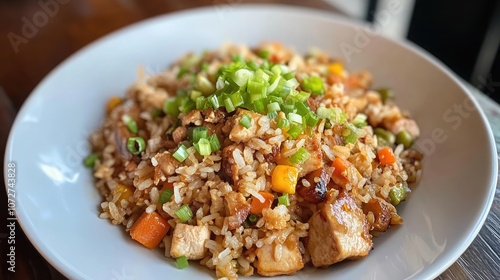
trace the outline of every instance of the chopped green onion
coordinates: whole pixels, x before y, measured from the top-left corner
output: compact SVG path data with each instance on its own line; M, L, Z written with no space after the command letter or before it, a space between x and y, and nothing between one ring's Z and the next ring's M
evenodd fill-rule
M267 115L269 119L275 119L278 115L279 114L275 111L270 111Z
M280 109L280 104L277 102L272 102L267 105L267 108L269 112L275 111L279 111Z
M248 81L247 90L249 92L250 96L250 101L255 101L264 98L266 98L267 94L267 87L264 82L250 81Z
M244 61L243 57L239 54L235 54L234 56L233 54L232 61L235 62L242 62Z
M261 114L265 113L265 105L263 99L259 99L261 100L257 100L253 102L254 107L255 111L256 112Z
M269 58L270 54L271 53L267 50L259 50L257 54L260 58L267 59Z
M303 102L297 102L296 101L295 106L297 110L297 114L298 114L303 117L307 116L311 111L308 106Z
M345 126L346 128L349 132L349 134L344 137L345 142L346 144L349 143L353 144L358 140L359 132L358 128L352 124L350 123L346 123Z
M190 94L191 99L194 101L196 101L198 97L201 97L202 96L202 92L196 90L192 90Z
M167 114L177 117L179 113L179 104L177 98L172 98L166 100L163 107L163 111Z
M394 98L394 95L392 90L388 88L380 88L382 89L378 89L377 91L379 94L381 98L383 103L387 103L385 102L391 99Z
M164 189L160 194L159 203L162 204L163 204L170 201L172 196L174 192L172 189Z
M366 126L367 126L367 116L364 114L360 113L356 115L352 122L352 124L359 128Z
M288 128L290 125L290 123L288 119L284 118L279 118L278 120L277 127L282 129L284 128Z
M302 88L307 91L310 91L312 95L320 95L324 94L324 91L323 82L321 78L316 76L305 77L302 84Z
M182 205L179 209L175 211L175 215L183 222L186 222L190 220L193 216L193 214L190 208L187 204Z
M208 139L210 143L211 151L214 152L219 150L221 146L220 142L216 134L212 134Z
M294 113L288 113L288 118L290 121L291 122L298 123L296 124L301 124L303 123L302 118L302 116L298 114Z
M302 127L296 124L292 124L290 128L287 133L293 139L294 139L300 135L303 131Z
M311 112L305 117L306 119L306 124L311 127L312 127L316 126L319 121L319 117L313 112Z
M209 68L208 63L204 62L201 66L201 70L204 71L208 71L208 66Z
M189 73L189 68L182 66L181 66L178 73L176 77L178 78L176 79L182 78L185 74Z
M203 93L207 95L215 91L215 87L214 86L206 77L202 75L198 75L196 78L196 85L199 90Z
M293 100L297 102L302 102L306 101L310 96L310 93L303 91L295 91L294 93L290 94L288 98Z
M247 63L247 67L254 71L258 69L259 67L255 61L250 61L248 62Z
M283 195L278 197L278 204L280 205L289 206L290 204L288 193L284 193Z
M268 82L270 78L270 75L265 72L265 69L264 71L261 64L261 69L257 69L255 72L255 80L259 81L263 81Z
M219 98L215 95L213 95L209 97L208 100L214 109L218 109L220 106L218 99Z
M204 110L207 103L207 101L204 96L199 96L196 100L196 109L199 110Z
M306 149L302 147L290 158L290 161L291 163L300 165L302 164L310 158L310 154Z
M267 91L269 93L271 93L275 91L278 87L281 81L281 76L277 75L276 75L271 78L271 84L268 86Z
M196 107L196 104L192 99L188 98L183 98L181 101L180 111L185 114L189 112Z
M394 206L397 206L401 201L405 200L406 196L406 190L404 185L402 184L404 183L398 183L390 190L389 195L391 202Z
M283 73L282 77L287 80L289 80L293 78L295 78L295 74L293 72L289 72L284 74Z
M128 137L127 146L128 150L134 155L138 155L144 151L146 147L146 144L144 139L140 137L130 137L129 139Z
M233 106L237 107L242 105L244 104L244 100L242 96L241 92L236 92L232 94L228 97L230 98L233 105Z
M229 97L224 100L224 105L226 109L226 110L228 113L232 112L236 109L233 103Z
M324 119L328 119L334 123L342 124L346 121L347 117L342 111L341 109L337 107L329 108L323 107L319 107L316 112L319 118Z
M98 158L98 154L96 153L90 153L84 160L84 164L85 166L90 168L95 166L95 163Z
M123 115L121 119L127 127L130 132L136 134L138 131L138 127L136 122L131 116L127 115Z
M154 108L153 110L152 108L151 115L153 119L156 119L158 117L160 117L162 113L162 110L158 109L159 108Z
M241 119L239 123L239 124L248 129L249 128L252 126L252 122L250 117L246 114L244 114Z
M203 139L199 139L199 141L194 145L200 155L204 156L208 156L210 155L212 151L211 149L211 145L209 140L205 138L201 138Z
M176 262L178 269L183 269L188 267L189 265L189 263L186 256L182 256L178 258L177 257Z
M234 73L232 78L235 83L239 86L241 87L247 84L247 83L249 79L250 78L254 76L254 74L252 71L245 69L239 69Z
M208 138L208 128L204 126L202 126L194 128L193 133L193 142L194 144L198 143L200 139L206 138L204 139Z
M281 104L281 109L284 113L289 114L287 113L292 113L296 112L295 106L291 104Z
M189 155L188 154L187 149L184 145L180 145L178 149L176 150L172 156L177 160L180 162L182 162L186 159L187 159Z

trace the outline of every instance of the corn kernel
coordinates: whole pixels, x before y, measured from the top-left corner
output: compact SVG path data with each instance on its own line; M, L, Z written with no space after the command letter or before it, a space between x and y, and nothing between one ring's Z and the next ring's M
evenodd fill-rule
M298 169L292 166L284 165L277 165L272 173L272 187L271 187L274 191L283 193L294 194L296 189L296 186L298 178Z
M333 62L335 63L331 63L328 67L328 70L330 74L333 74L339 76L344 77L344 68L342 64L338 62Z
M117 201L121 201L122 199L129 200L127 199L133 195L133 192L131 188L127 186L120 184L114 189L114 194L119 196Z
M106 110L108 114L112 112L116 107L122 103L122 99L120 97L114 96L109 99L107 105L107 110Z

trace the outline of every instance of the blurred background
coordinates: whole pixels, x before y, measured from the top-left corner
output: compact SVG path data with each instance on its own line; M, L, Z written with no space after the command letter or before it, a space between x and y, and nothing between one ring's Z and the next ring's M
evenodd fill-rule
M8 132L17 111L37 84L54 68L66 58L87 44L119 28L150 17L196 7L211 6L215 9L236 8L241 4L254 3L267 3L297 5L329 11L366 22L380 33L396 39L408 39L437 57L465 81L476 87L496 102L500 102L500 56L499 52L500 36L500 0L455 1L451 0L312 0L308 1L294 0L194 0L190 1L158 0L0 0L0 159L3 159L3 153ZM0 279L64 279L38 253L18 228L16 234L18 253L16 274L6 274L4 258L6 254L6 227L0 227L0 245L2 249L1 273ZM6 221L5 191L0 191L1 202L0 219ZM398 8L396 13L387 14L395 4Z

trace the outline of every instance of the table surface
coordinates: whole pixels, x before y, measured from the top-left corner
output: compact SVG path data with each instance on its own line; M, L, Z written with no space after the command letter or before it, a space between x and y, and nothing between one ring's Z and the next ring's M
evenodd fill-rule
M237 5L244 0L213 0L179 1L155 0L58 0L60 4L48 18L47 23L31 31L30 38L24 37L13 43L8 40L0 40L0 159L3 159L3 152L8 131L18 109L39 81L52 69L70 55L85 45L110 32L127 25L152 16L202 6L225 6ZM437 279L499 279L500 263L500 234L499 230L500 200L500 191L497 187L493 204L485 224L472 244L458 260ZM66 279L43 259L19 228L16 234L17 255L16 262L16 274L7 273L4 263L0 264L2 268L2 279ZM22 36L24 20L31 20L35 14L44 9L34 0L22 0L16 1L0 0L0 38L8 38L10 32ZM486 115L495 135L497 150L500 150L500 107L483 93L469 85L470 90L476 98ZM281 3L296 5L304 5L334 12L338 11L322 1L278 0L244 2ZM4 239L7 235L5 227L0 227L0 246L2 246L2 258L7 254ZM0 220L6 221L6 193L0 190L2 208ZM3 179L0 186L3 187Z

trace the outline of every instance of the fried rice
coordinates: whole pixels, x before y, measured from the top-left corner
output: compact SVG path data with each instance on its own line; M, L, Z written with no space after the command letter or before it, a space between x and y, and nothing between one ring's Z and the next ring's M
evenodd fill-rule
M327 267L337 262L365 257L373 247L372 238L387 230L390 226L404 223L395 208L411 191L410 186L420 178L422 154L410 147L419 134L417 123L396 105L388 89L372 90L372 76L368 71L349 72L340 61L317 49L301 55L277 43L263 43L253 50L244 45L224 44L220 49L199 54L188 53L161 73L150 74L140 71L137 80L123 97L113 97L108 102L103 123L90 137L92 152L85 164L92 168L96 186L103 198L100 217L124 228L134 240L149 248L160 248L167 257L176 259L181 268L186 266L186 260L193 260L215 271L217 278L237 279L239 275L250 276L256 273L265 276L294 274L305 266Z

